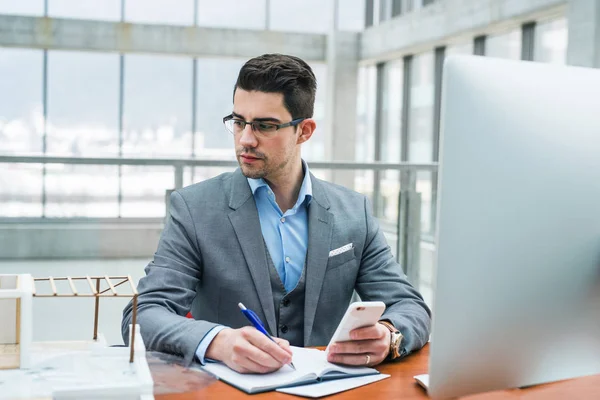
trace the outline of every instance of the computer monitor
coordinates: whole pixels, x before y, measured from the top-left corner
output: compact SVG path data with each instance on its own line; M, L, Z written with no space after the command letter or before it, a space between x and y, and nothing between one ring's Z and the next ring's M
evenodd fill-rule
M575 377L600 373L600 71L589 69L468 56L455 56L445 62L442 107L437 245L437 265L429 371L429 393L434 400L499 389L532 385Z

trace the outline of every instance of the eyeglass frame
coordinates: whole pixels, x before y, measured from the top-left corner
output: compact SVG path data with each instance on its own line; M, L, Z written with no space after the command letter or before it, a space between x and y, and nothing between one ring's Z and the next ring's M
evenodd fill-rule
M227 131L234 135L236 134L228 129L226 123L231 120L235 120L239 122L243 122L244 124L242 131L245 129L246 125L250 125L253 132L259 132L264 135L268 135L270 132L263 132L255 125L262 124L266 124L275 127L275 131L273 133L279 130L287 127L296 126L300 123L308 118L304 117L298 118L286 123L279 124L275 124L270 122L264 121L246 121L240 118L235 117L232 113L222 118Z

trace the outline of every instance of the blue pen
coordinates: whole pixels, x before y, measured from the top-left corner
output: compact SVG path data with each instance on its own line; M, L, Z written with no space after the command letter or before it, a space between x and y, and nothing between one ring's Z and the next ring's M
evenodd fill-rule
M277 343L269 334L263 326L261 322L259 317L251 310L246 308L242 303L238 303L238 305L244 315L252 324L256 329L268 337L272 341L277 344ZM291 361L290 365L295 371L296 369Z

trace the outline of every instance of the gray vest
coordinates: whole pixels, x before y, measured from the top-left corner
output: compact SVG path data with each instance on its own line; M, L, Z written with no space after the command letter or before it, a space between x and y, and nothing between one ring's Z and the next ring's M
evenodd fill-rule
M265 247L275 309L277 328L277 332L271 332L276 336L288 340L291 345L300 347L304 347L304 315L305 293L305 277L306 263L300 278L295 288L291 292L287 293L275 267L265 242Z

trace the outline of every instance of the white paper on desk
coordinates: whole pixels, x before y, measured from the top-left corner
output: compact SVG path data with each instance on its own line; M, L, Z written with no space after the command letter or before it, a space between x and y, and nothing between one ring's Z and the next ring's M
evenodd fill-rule
M300 386L277 389L277 391L289 394L306 397L317 398L341 392L379 381L390 377L390 375L382 374L376 374L378 375L373 375L351 378L338 379Z
M428 390L429 384L429 375L427 374L420 374L422 375L418 375L414 376L414 378L420 386L421 386L426 390Z

